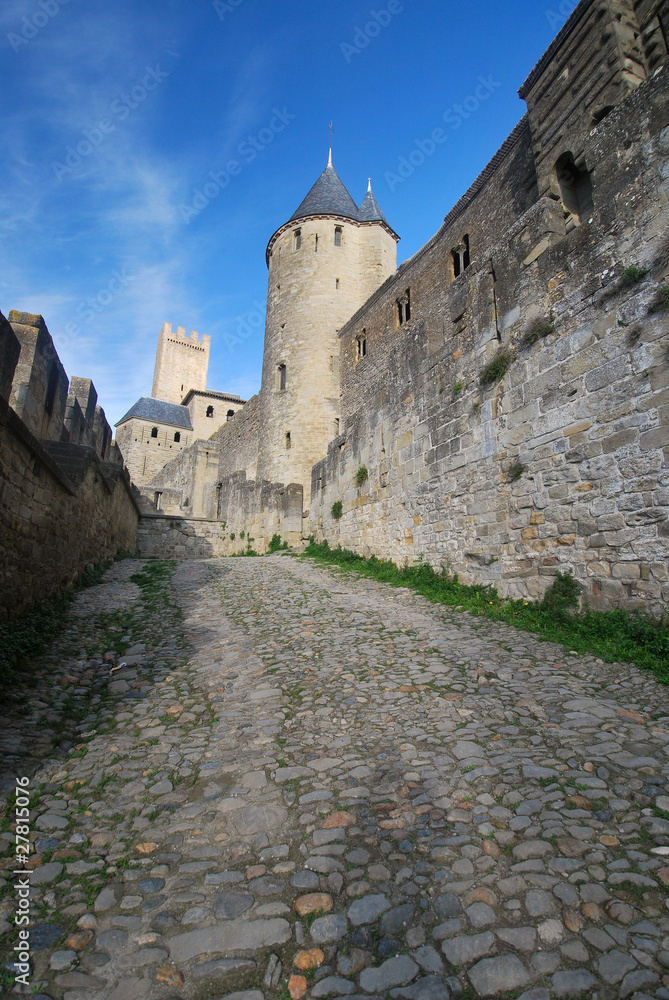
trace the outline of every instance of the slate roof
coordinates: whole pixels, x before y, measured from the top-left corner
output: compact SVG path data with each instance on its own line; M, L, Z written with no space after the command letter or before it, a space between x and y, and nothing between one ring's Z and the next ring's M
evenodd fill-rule
M359 211L353 199L331 164L329 164L312 187L298 208L289 219L291 221L313 215L336 215L355 220L359 220Z
M150 397L143 396L137 401L115 426L119 425L132 418L142 419L156 423L160 423L191 430L192 428L189 409L185 406L167 402Z
M367 192L358 212L358 217L360 221L382 221L389 225L381 209L375 196L372 191L370 178Z

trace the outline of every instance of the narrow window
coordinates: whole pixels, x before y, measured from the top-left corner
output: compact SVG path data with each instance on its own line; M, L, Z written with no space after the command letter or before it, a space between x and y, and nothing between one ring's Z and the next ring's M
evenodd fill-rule
M53 411L58 386L59 376L58 367L54 361L51 366L48 383L45 401L45 408L46 414L50 416Z
M291 439L291 434L290 432L286 432L285 437L285 446L288 451L290 449L292 444Z
M456 278L460 275L461 271L461 260L459 251L456 247L451 251L452 259L453 273L453 277Z
M162 492L155 492L154 496L155 508L156 510L160 510L161 501L162 497Z
M335 226L334 237L334 245L337 247L341 247L342 243L342 226Z
M184 388L184 384L182 384L181 386L181 390L183 393Z
M411 319L410 289L407 289L403 295L396 301L397 308L398 324L402 325Z
M151 438L157 438L158 436L158 428L154 426L151 430Z
M278 388L281 390L286 390L287 369L286 365L287 364L283 363L278 366Z
M333 436L336 437L339 435L340 424L340 420L339 418L335 418L333 422Z
M336 277L335 282L336 290L339 290L340 284L340 279Z
M568 230L580 225L591 213L594 207L593 202L593 187L590 173L585 169L581 169L576 166L572 153L568 152L562 155L556 163L555 170L560 196L567 221Z
M226 419L229 421L234 415L235 411L233 410L228 410L227 412Z
M318 252L318 245L319 237L317 233L315 236L315 252Z
M301 249L302 241L301 229L294 230L294 246L295 250Z
M356 338L356 360L359 361L365 357L367 352L366 337L366 330L363 330Z
M174 437L174 442L179 444L181 440L181 436L180 432L175 432Z
M467 233L463 237L463 244L464 248L463 253L463 270L468 268L470 264L470 252L469 237Z
M214 414L214 407L211 405L207 407L206 413L206 417L209 418L213 418Z

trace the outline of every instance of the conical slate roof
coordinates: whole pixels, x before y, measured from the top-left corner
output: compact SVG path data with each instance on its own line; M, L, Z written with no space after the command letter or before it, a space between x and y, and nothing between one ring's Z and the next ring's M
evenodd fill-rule
M382 221L388 225L387 221L371 188L371 179L369 179L367 192L358 212L358 217L359 221Z
M334 169L330 160L326 168L312 187L298 208L289 219L290 221L314 215L335 215L356 220L360 219L358 209L353 199Z

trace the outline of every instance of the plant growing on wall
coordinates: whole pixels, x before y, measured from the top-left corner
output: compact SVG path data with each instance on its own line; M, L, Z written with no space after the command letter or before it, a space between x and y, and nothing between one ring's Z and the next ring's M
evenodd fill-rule
M515 359L514 355L510 351L502 350L480 373L479 379L481 386L488 386L493 384L502 379Z
M341 500L336 500L333 504L331 508L331 514L334 520L339 520L343 515L343 505Z
M669 310L669 284L664 284L659 286L655 296L648 309L648 314L652 314Z
M617 286L620 290L631 286L642 280L648 274L648 269L637 265L633 265L624 268L619 279Z
M548 319L538 320L531 323L521 342L522 346L531 346L555 331L555 325Z
M459 381L454 384L453 389L453 391L452 389L454 395L458 395L462 390L463 386L463 382Z
M363 465L358 468L355 478L356 486L360 487L367 481L368 477L368 471L367 466Z
M275 533L272 538L268 546L268 554L274 553L278 551L288 549L288 544L286 541L282 542L280 534Z
M526 470L526 466L519 462L515 462L511 467L508 474L510 482L515 482L521 479L523 474Z

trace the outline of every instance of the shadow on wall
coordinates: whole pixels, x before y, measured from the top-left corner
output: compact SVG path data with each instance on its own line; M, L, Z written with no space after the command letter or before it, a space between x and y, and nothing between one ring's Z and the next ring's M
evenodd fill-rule
M142 514L137 535L137 553L139 558L182 559L206 559L215 557L221 554L217 549L209 535L213 522L204 522L196 528L195 523L176 517ZM217 532L221 533L220 523L215 523Z

